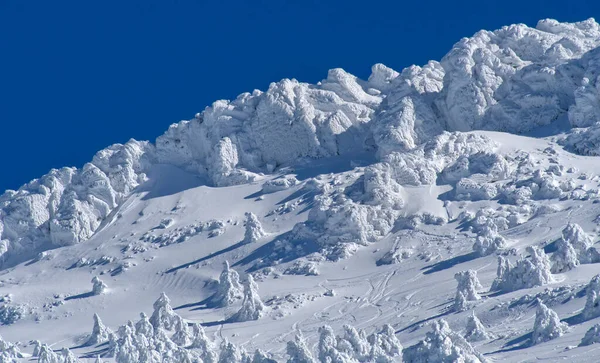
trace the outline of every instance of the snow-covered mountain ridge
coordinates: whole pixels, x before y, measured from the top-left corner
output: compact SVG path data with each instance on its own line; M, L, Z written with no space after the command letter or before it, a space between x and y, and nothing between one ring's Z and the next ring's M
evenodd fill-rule
M124 310L114 314L112 325L121 325L164 291L184 306L199 297L224 296L202 316L186 305L180 316L172 313L164 297L159 304L167 313L166 327L154 321L153 329L176 330L175 346L162 350L182 353L175 347L187 344L183 322L208 322L207 331L223 341L222 330L240 331L236 344L265 349L281 361L291 319L294 331L314 331L333 346L319 349L314 359L334 362L400 361L397 338L406 347L424 336L423 324L451 313L447 321L436 322L424 341L403 351L406 361L475 361L514 358L525 350L530 357L553 357L552 348L544 342L576 335L595 315L588 307L585 322L570 329L559 321L557 313L572 313L581 290L593 276L593 267L600 259L595 247L599 197L597 158L600 153L600 25L592 19L574 24L543 19L534 29L519 24L461 39L441 61L396 71L377 63L367 81L336 68L324 80L314 85L286 79L270 85L269 90L242 94L232 101L219 100L192 119L173 125L153 143L132 140L100 151L81 169L61 168L0 197L0 249L5 277L0 288L12 291L3 311L19 299L24 310L4 312L23 316L5 329L17 340L53 318L69 327L57 335L71 342L81 315L101 306L122 306ZM78 296L56 291L68 281L89 281L94 273L109 276L108 293L95 281L100 296ZM511 339L524 332L522 325L504 326L517 314L525 314L533 303L538 315L530 346ZM113 358L125 362L143 350L124 346L140 344L125 325L113 344ZM469 309L486 318L493 333L487 334L477 316L469 320L468 336L487 337L472 345L450 328ZM243 286L227 273L219 284L212 282L224 261L231 261L234 272L247 273ZM343 334L341 322L380 333L336 339L335 334ZM257 332L249 321L268 319L271 333ZM226 319L221 315L242 299L242 309ZM144 299L140 304L126 302L131 290ZM421 282L440 292L433 297L422 292ZM46 333L26 338L58 340L58 336ZM330 308L340 304L339 318L331 318ZM359 291L367 281L370 287L365 299ZM324 321L338 330L317 329ZM450 293L452 303L437 312L435 308L445 304ZM291 351L305 344L299 337ZM578 350L568 351L564 356L575 357ZM479 296L484 287L493 293ZM557 298L567 299L557 309ZM270 296L259 296L256 288ZM395 278L400 286L390 287Z

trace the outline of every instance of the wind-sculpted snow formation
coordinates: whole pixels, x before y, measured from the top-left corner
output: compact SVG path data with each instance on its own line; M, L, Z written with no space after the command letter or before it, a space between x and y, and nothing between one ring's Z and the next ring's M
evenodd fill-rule
M366 80L333 68L321 82L310 84L288 79L271 84L267 90L241 94L234 100L217 101L191 119L174 124L153 142L130 141L101 150L82 168L60 168L0 197L0 323L10 343L0 340L0 360L15 360L32 353L41 362L60 362L99 355L118 362L366 362L481 362L487 360L551 360L560 351L566 358L591 356L588 346L600 341L596 319L600 316L600 277L593 277L600 254L595 246L600 228L600 175L600 26L592 19L572 24L542 19L534 29L521 24L479 33L459 41L442 60L396 71L377 63ZM150 317L142 313L136 323L126 320L143 310L162 292ZM79 328L96 312L93 330Z

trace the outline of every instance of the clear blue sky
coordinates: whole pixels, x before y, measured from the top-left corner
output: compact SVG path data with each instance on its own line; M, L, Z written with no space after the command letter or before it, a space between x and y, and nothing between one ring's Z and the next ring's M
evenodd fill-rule
M99 1L77 0L0 0L0 190L15 188L55 167L80 166L91 158L96 151L112 143L125 142L130 138L155 140L172 122L190 118L214 100L234 97L241 92L267 88L269 83L285 77L314 82L324 78L328 69L340 66L361 77L368 77L372 63L381 62L398 70L412 64L422 64L431 59L440 59L456 41L481 29L493 29L513 23L536 24L537 20L549 17L564 21L577 21L600 16L600 1L525 1L434 1L370 0L366 1L308 0L297 1L277 0L232 1L224 0L111 0Z

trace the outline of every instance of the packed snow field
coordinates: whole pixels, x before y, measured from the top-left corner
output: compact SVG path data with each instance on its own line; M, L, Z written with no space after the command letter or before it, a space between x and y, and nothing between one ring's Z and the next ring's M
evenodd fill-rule
M233 101L219 100L190 120L173 125L153 143L132 140L100 151L82 168L60 168L0 197L0 361L77 362L202 362L227 363L394 362L591 361L597 356L600 343L600 105L600 25L592 19L574 24L543 19L535 28L517 24L461 39L441 61L407 68L400 73L378 63L367 81L339 69L331 70L325 80L314 85L287 79L272 84L266 92L243 93Z

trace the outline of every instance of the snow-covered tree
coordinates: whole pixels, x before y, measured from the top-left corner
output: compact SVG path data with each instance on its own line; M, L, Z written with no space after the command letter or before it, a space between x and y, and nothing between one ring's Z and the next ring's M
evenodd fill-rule
M277 363L277 361L272 358L271 355L259 349L256 349L254 353L251 363Z
M265 236L266 234L263 229L261 224L256 215L251 212L247 212L246 215L244 240L244 243L252 243L257 241L261 238Z
M228 341L224 340L221 345L221 349L218 360L218 363L242 363L242 353L235 345Z
M65 363L76 363L80 361L76 358L76 357L69 349L65 347L65 348L62 349L62 362Z
M584 309L582 313L583 317L587 320L600 316L600 274L593 277L588 284L586 288L586 303Z
M563 239L559 239L557 242L557 249L552 256L551 260L552 262L552 267L551 271L554 273L559 273L567 271L579 266L580 262L579 257L577 252L572 245Z
M34 348L32 354L33 357L39 357L40 352L42 345L42 344L39 340L35 340L30 343L30 344L34 346Z
M38 363L62 363L62 359L47 345L46 344L42 344L39 355L38 359Z
M135 329L136 327L136 333L148 337L152 337L154 334L154 329L147 315L143 312L141 312L140 315L140 319L136 324Z
M529 288L544 285L553 281L550 266L550 262L543 250L536 246L530 246L525 250L530 254L529 258L520 258L514 268L506 258L499 256L498 261L497 277L492 284L492 290L509 291L513 291L524 288Z
M230 268L229 263L225 260L223 270L220 275L217 290L214 295L210 299L208 305L212 307L224 307L229 306L235 302L235 301L243 296L242 291L242 287L239 281L239 275L235 270Z
M580 264L595 263L600 262L600 256L598 252L593 246L593 241L592 237L585 233L581 227L574 223L570 223L562 230L562 237L557 242L557 249L552 258L553 265L551 270L556 273L567 271L576 267Z
M600 342L600 324L595 324L586 332L579 345L580 346L585 346L593 344L598 343Z
M402 356L403 348L400 342L395 336L395 332L392 326L385 324L380 332L371 334L367 339L370 346L369 358L363 361L367 362L373 362L390 363L402 361ZM361 361L360 358L356 357Z
M6 341L0 336L0 362L5 363L3 362L10 363L17 362L24 358L18 347L14 344L10 342Z
M93 283L92 290L92 294L94 295L98 295L102 294L106 291L107 287L107 286L98 276L94 276L94 277L91 281L92 285Z
M474 270L467 270L455 274L454 276L458 283L456 291L455 302L455 310L459 311L463 311L465 307L465 303L464 300L471 301L475 301L480 299L477 289L482 288L480 283L477 277L477 272Z
M484 326L475 314L474 310L472 315L468 317L466 326L465 339L470 342L473 342L487 340L491 338L491 336L486 330Z
M371 344L368 342L366 334L362 331L359 332L357 329L352 326L348 325L343 325L344 333L343 337L338 337L338 349L343 352L354 357L360 361L363 361L368 358L371 351Z
M232 316L229 320L235 322L241 322L253 320L258 320L263 314L265 307L258 293L258 287L253 278L249 273L246 280L244 283L244 298L240 310Z
M477 237L475 242L473 246L473 250L480 256L486 256L491 254L506 247L507 244L506 239L499 234L494 230L490 228L484 228Z
M463 292L459 291L457 291L455 297L453 305L453 310L456 312L460 312L465 311L469 309L469 304Z
M486 362L486 359L478 352L460 335L452 331L446 321L442 319L433 323L433 331L427 333L425 339L413 346L406 348L403 353L404 361L408 363L429 363L433 362L440 363L453 363L457 362L474 363L479 363Z
M92 332L90 336L86 342L86 345L96 345L104 343L108 341L109 337L110 329L105 326L102 322L98 314L95 313L93 317L94 321L94 324Z
M206 334L202 326L198 323L194 323L192 326L193 340L190 347L197 350L201 359L205 363L213 363L217 362L218 357L214 350L213 343L209 339Z
M286 352L289 357L286 363L318 363L313 357L310 350L307 346L305 341L301 334L296 334L294 341L288 341L286 348Z
M118 333L119 338L117 341L117 347L116 351L115 360L118 363L129 363L138 362L140 354L135 343L135 328L131 326L134 324L127 324L120 327Z
M182 347L185 347L191 344L193 337L190 333L187 324L184 319L180 315L176 315L174 327L175 331L171 338L174 343Z
M542 301L538 299L537 304L536 316L531 341L532 346L561 336L568 330L568 324L561 322L556 312L546 306Z
M321 362L344 363L348 363L359 362L350 355L338 350L338 341L331 327L327 326L323 326L319 328L320 337L319 335L318 352L318 357Z
M163 291L160 296L153 305L154 311L150 319L150 322L155 329L159 328L163 328L168 330L172 329L176 321L177 314L175 313L170 305L170 300Z

